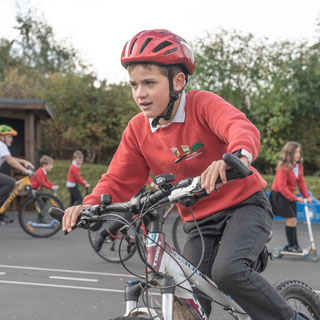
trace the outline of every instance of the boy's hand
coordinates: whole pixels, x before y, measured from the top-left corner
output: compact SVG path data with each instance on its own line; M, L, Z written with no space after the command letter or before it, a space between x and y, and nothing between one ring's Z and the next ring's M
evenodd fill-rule
M33 174L33 171L31 170L25 169L23 172L24 174L29 176L30 178Z
M25 161L24 159L23 164L26 168L28 167L32 167L30 168L34 169L34 165L30 162L26 160Z
M223 184L227 182L226 179L226 171L229 167L223 160L219 160L217 161L213 161L209 166L201 175L201 180L202 188L204 188L208 194L214 190L219 186L222 184L216 185L216 183L218 176L220 176Z
M82 209L85 209L91 207L90 203L89 204L83 205L73 206L66 209L62 220L62 228L64 232L70 232L72 231L72 227L74 227Z
M90 188L90 184L86 183L85 186L85 188Z
M213 161L205 171L201 174L201 178L202 188L204 188L208 194L222 185L226 183L227 183L226 176L226 170L231 168L222 160L217 160L219 161ZM244 156L239 159L247 166L248 166L248 158ZM219 176L220 176L222 183L223 184L220 184L216 185L216 181Z

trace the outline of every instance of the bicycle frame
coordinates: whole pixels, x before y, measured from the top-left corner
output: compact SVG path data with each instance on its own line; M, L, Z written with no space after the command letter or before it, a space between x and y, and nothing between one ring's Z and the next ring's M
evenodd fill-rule
M146 247L147 258L148 264L155 270L153 271L149 266L148 271L149 277L156 276L159 272L161 276L157 281L161 288L162 302L162 314L164 320L173 320L173 297L176 296L183 302L192 308L196 319L208 320L192 288L195 287L200 291L228 309L228 311L235 319L242 320L247 320L251 319L235 301L230 297L221 292L213 281L201 272L191 263L174 249L171 245L165 242L165 234L158 230L152 232L153 226L147 236ZM126 312L125 316L129 316L131 312L141 312L147 314L160 320L155 310L147 307L137 307L137 303L138 299L141 294L141 290L137 290L136 284L141 288L140 282L134 283L130 282L126 288Z
M2 205L0 208L0 214L3 214L16 197L26 186L30 186L31 185L30 180L28 176L25 176L25 177L17 181L16 180L16 185L14 189L10 194L6 200Z

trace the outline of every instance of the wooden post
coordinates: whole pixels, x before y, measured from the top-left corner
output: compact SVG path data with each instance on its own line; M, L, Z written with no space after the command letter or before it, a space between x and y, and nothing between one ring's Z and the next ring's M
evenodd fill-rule
M26 160L30 161L30 162L34 163L35 159L34 151L35 149L35 117L33 112L27 112L25 115L25 156Z

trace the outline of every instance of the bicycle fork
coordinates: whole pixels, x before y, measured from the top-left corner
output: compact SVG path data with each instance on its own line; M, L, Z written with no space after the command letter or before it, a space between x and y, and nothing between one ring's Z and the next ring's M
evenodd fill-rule
M131 280L127 283L125 290L126 311L125 316L127 317L133 314L139 316L137 315L145 314L149 316L151 318L157 320L161 320L157 312L151 307L138 307L138 301L143 291L144 286L145 284L139 281L135 281ZM173 320L172 313L171 314L171 318L162 318L164 319ZM172 296L172 300L173 302L173 298ZM171 309L172 311L172 306Z

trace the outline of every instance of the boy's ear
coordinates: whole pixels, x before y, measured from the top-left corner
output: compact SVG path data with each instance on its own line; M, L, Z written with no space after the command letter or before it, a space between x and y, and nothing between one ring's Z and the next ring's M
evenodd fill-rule
M186 79L185 76L186 75L182 72L180 72L174 77L173 81L174 91L177 92L178 92L184 89Z

